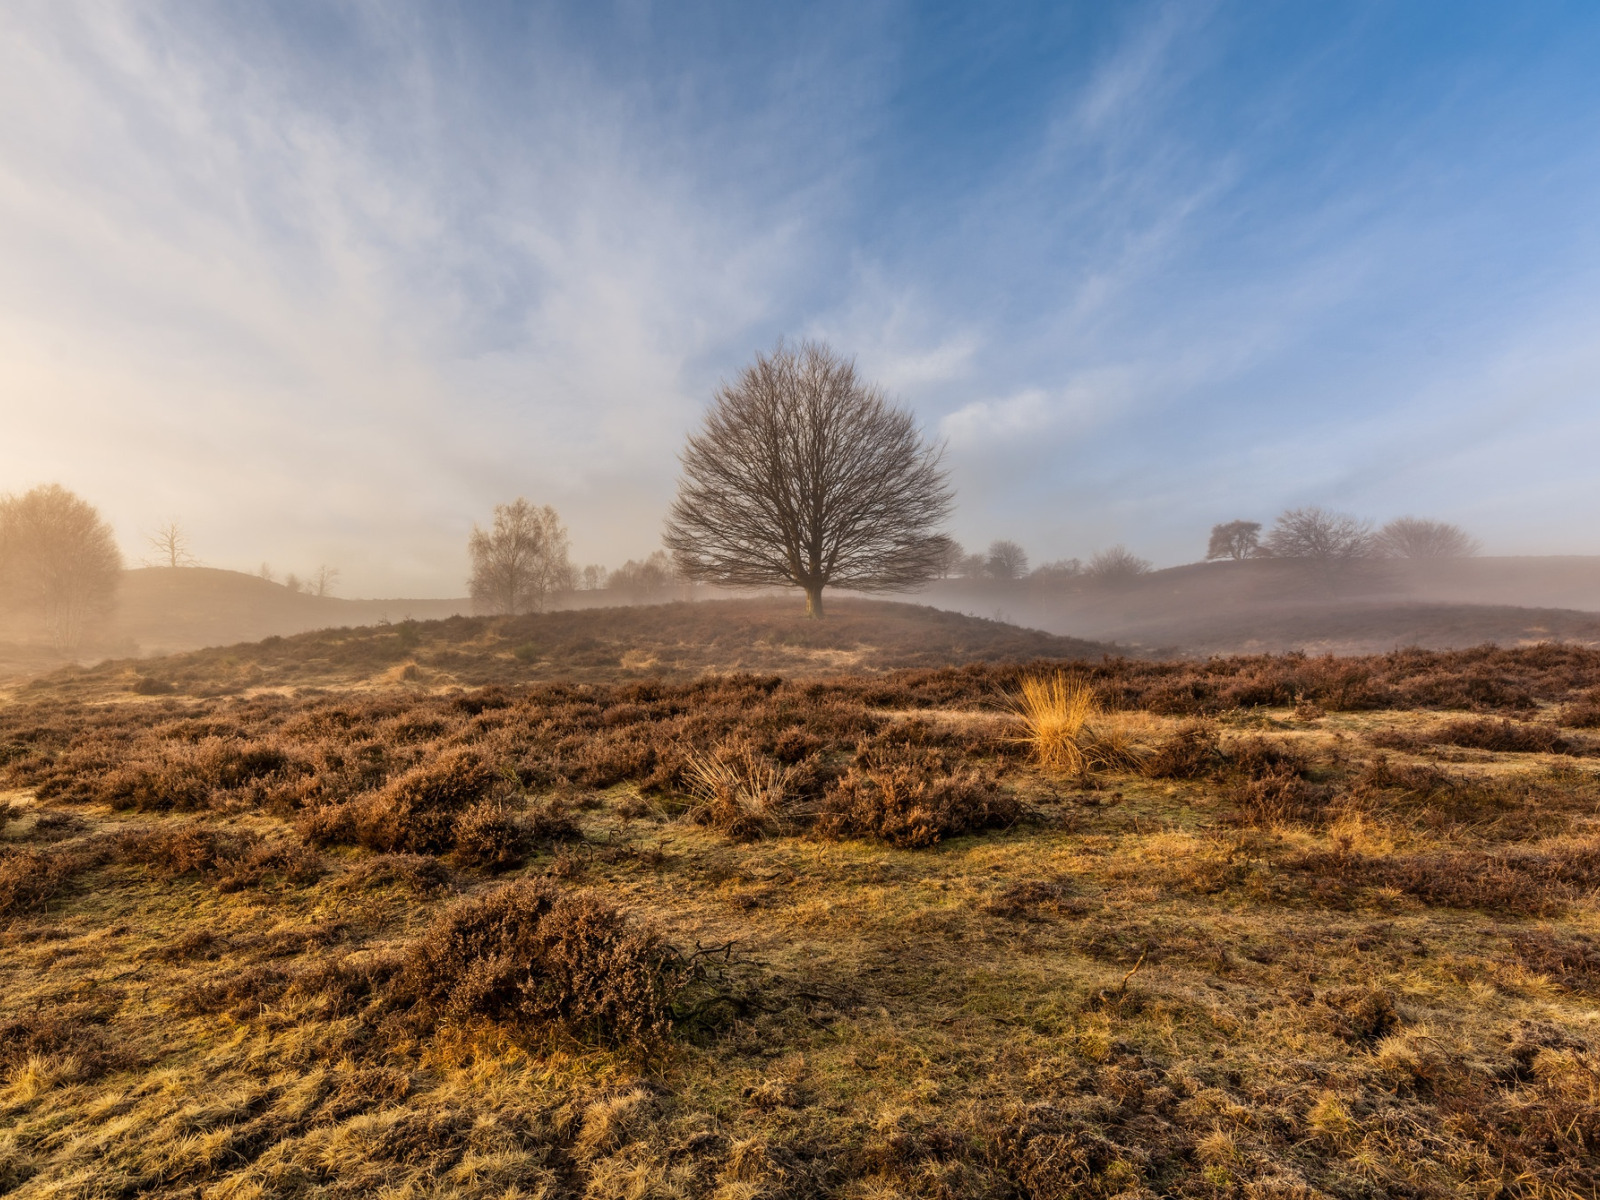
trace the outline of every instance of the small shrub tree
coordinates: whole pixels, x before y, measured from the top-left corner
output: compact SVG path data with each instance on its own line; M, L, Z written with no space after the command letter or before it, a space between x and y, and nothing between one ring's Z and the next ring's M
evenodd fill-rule
M1262 525L1258 522L1238 520L1227 523L1213 525L1205 558L1209 561L1222 559L1241 560L1255 556L1260 553L1259 535Z
M555 510L548 505L537 508L521 497L510 504L496 505L492 530L485 531L475 525L468 543L472 567L468 591L477 606L486 612L509 615L542 610L549 593L571 585L573 574L568 554L568 535Z

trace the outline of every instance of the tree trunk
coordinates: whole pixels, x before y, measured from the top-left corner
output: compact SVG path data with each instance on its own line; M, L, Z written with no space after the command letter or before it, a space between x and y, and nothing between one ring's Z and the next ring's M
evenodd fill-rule
M822 592L823 588L821 584L806 586L807 606L807 617L813 619L823 619L823 613Z

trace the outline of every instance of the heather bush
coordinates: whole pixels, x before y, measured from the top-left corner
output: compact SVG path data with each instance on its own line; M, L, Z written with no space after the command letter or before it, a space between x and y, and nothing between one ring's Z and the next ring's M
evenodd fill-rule
M321 859L303 846L287 841L267 841L254 834L222 831L191 822L173 827L154 827L133 830L118 836L117 855L124 861L148 866L169 878L195 873L213 882L219 889L225 892L260 886L273 879L298 886L315 882L325 872Z
M654 932L634 924L590 893L565 893L546 879L523 879L450 907L406 953L396 990L432 1017L460 1023L479 1019L532 1028L556 1025L579 1037L620 1044L647 1044L665 1035L671 1027L671 1003L679 985L680 959Z
M944 838L1012 824L1021 813L1017 800L999 791L993 779L976 769L960 766L936 749L889 741L865 742L856 754L855 763L826 791L815 828L825 836L873 838L901 848L928 848Z

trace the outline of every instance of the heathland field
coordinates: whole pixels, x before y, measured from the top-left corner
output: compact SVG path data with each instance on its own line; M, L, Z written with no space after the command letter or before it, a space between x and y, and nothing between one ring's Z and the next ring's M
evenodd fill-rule
M24 1196L944 1197L1181 1196L1595 1196L1600 1177L1600 652L1556 646L1321 659L1288 656L1169 662L1077 657L991 623L874 640L864 604L853 639L798 630L735 653L670 629L621 647L542 619L391 627L64 673L19 690L0 707L0 1188Z

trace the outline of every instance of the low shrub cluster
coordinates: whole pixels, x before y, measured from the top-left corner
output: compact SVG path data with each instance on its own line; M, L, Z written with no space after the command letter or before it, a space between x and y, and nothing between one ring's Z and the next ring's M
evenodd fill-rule
M269 841L253 833L224 831L191 822L168 827L156 826L128 831L117 838L117 854L123 861L145 865L170 878L197 873L225 892L260 886L272 880L302 886L315 882L325 871L321 859L302 845L286 840Z
M526 812L515 794L515 783L494 771L478 751L465 748L448 751L403 772L380 789L348 800L314 804L301 811L296 821L303 838L316 845L354 844L389 854L452 854L461 864L499 869L519 864L535 842L576 836L576 827L558 802L553 801Z
M1311 851L1290 859L1285 866L1315 876L1317 900L1335 907L1350 907L1361 888L1388 888L1410 895L1428 905L1528 916L1553 916L1600 887L1600 839L1571 839L1538 849L1437 851L1411 854L1367 855L1344 848Z
M965 766L937 747L883 739L862 743L852 765L826 790L815 828L826 837L871 837L900 848L926 848L945 838L1013 824L1021 814L1017 799L1000 791L992 778L980 770Z
M548 880L523 878L481 897L459 901L444 913L406 953L396 988L431 1018L460 1023L484 1020L522 1026L558 1025L579 1036L611 1043L647 1045L666 1035L672 1024L672 1003L682 975L681 958L653 932L631 922L591 893L564 893Z

